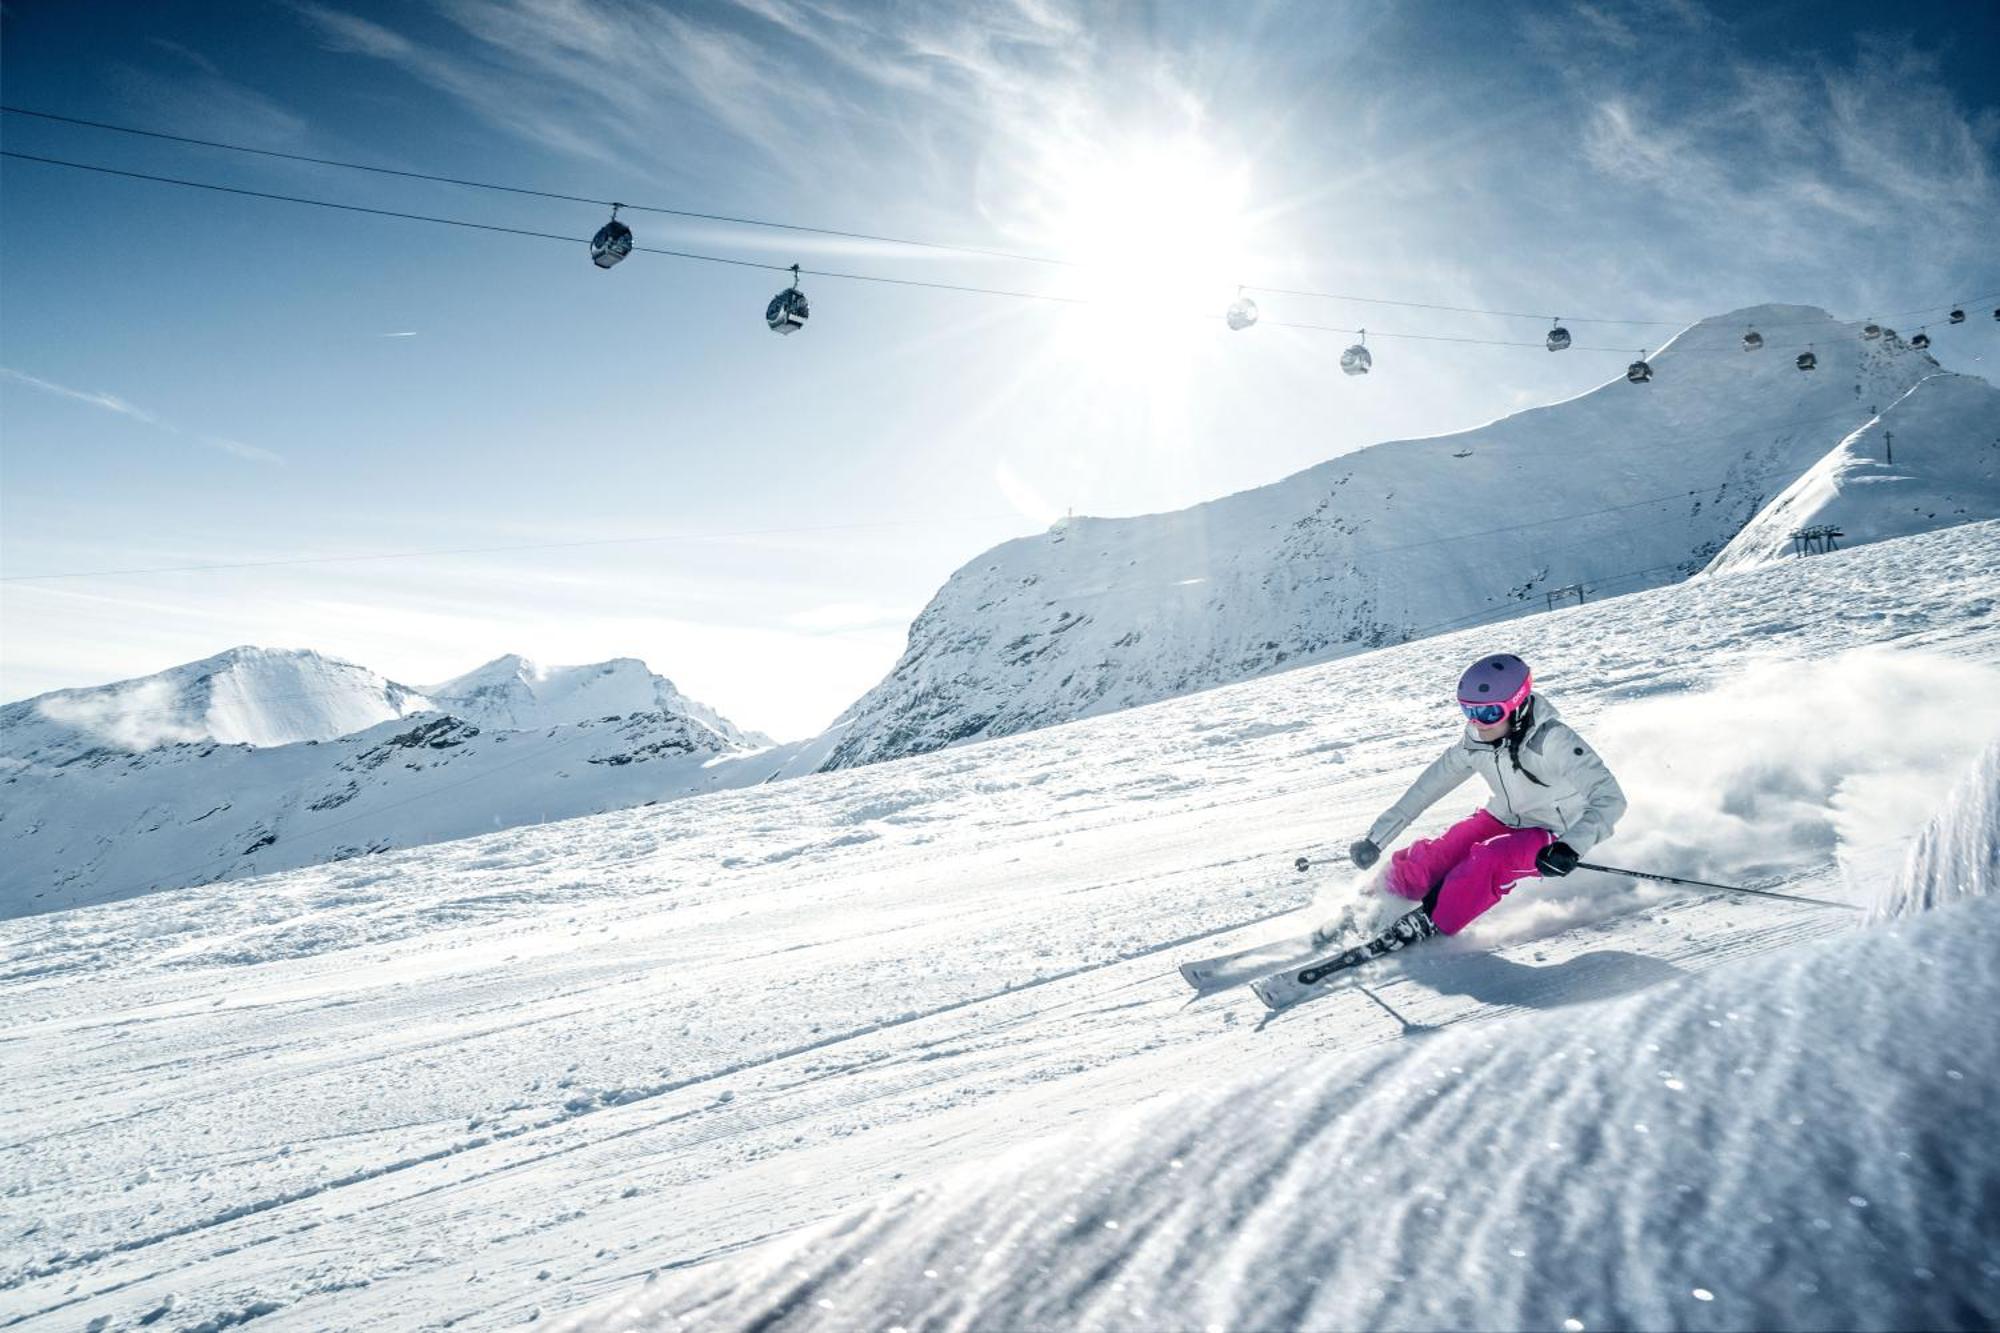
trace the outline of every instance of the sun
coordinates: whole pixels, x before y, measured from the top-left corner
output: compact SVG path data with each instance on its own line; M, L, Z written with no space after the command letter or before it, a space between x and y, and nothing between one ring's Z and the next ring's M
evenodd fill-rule
M1159 142L1073 148L1051 163L1047 176L1049 245L1072 269L1066 292L1086 303L1073 331L1093 360L1113 367L1139 369L1202 332L1204 316L1220 325L1221 313L1245 278L1249 167L1226 159L1196 137L1183 137Z

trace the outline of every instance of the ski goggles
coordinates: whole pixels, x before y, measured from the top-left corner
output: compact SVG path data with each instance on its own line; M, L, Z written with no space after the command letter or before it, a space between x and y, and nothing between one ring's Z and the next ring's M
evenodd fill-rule
M1493 725L1507 717L1511 706L1507 703L1466 703L1461 701L1461 710L1469 720L1482 725Z

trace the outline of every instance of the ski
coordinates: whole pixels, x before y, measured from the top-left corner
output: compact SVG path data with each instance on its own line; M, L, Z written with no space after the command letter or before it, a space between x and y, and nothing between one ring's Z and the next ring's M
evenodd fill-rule
M1328 980L1346 971L1429 938L1438 932L1427 912L1419 909L1401 918L1376 937L1339 953L1309 962L1305 966L1277 972L1251 982L1252 991L1272 1010L1282 1009L1320 992Z
M1180 975L1195 991L1203 991L1252 979L1295 959L1307 958L1325 948L1328 942L1317 931L1262 943L1230 953L1179 964Z

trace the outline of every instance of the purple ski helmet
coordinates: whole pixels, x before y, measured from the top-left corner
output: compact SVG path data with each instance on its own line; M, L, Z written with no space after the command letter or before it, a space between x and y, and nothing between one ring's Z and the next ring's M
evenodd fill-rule
M1478 659L1463 673L1458 686L1457 696L1462 710L1468 719L1476 723L1489 726L1513 716L1527 699L1533 687L1529 667L1522 659L1511 654L1493 654Z

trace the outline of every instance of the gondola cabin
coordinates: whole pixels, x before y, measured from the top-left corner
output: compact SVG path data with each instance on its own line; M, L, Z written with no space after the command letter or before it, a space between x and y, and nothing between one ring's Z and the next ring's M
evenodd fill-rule
M612 218L598 231L591 241L590 250L592 261L598 268L608 270L620 262L632 252L634 241L633 233L629 227L617 219L617 209L623 205L614 205Z
M794 284L774 296L767 306L766 321L769 328L779 334L788 335L805 325L810 313L807 301L798 284L798 265L793 265Z

